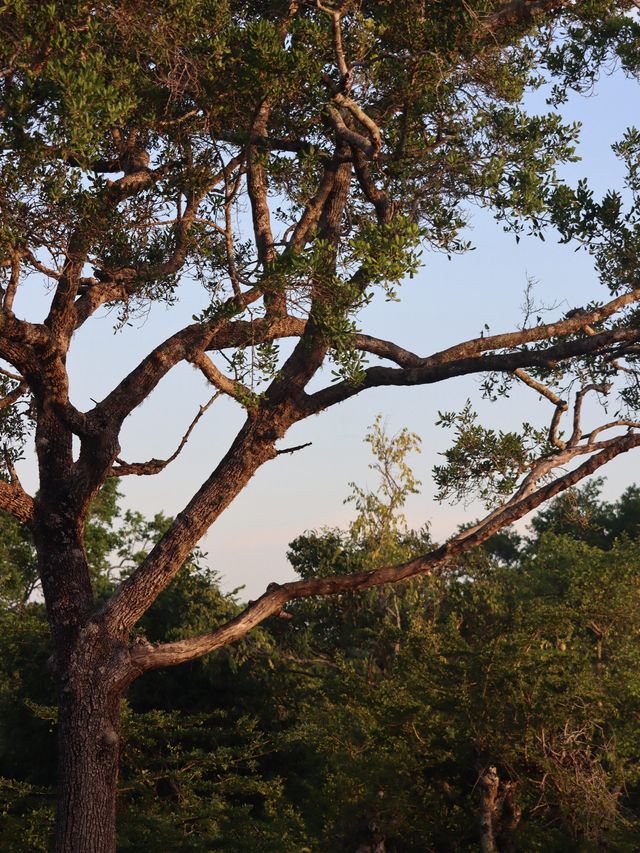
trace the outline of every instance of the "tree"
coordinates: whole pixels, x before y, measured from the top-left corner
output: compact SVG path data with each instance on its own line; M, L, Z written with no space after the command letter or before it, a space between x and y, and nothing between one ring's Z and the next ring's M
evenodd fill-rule
M638 715L637 641L639 581L636 488L632 486L614 504L601 501L598 483L565 493L533 518L532 531L505 563L503 540L463 555L441 572L395 588L396 601L383 589L294 603L292 631L281 630L274 657L281 685L290 661L305 675L292 690L279 691L290 724L281 740L292 756L290 772L301 778L295 801L320 850L384 849L388 851L461 850L634 850L640 836L637 753L633 744ZM366 508L384 500L387 480L383 477L381 493L358 490L360 511L348 531L327 530L305 534L292 543L291 561L303 577L361 570L375 564L374 548L362 548L359 531L374 529ZM393 466L402 458L406 433L393 439L376 433L377 470L396 476L395 514L380 512L377 541L393 539L407 559L420 551L420 536L411 537L397 514L403 500L402 472Z
M121 698L136 679L149 670L189 661L237 640L293 599L359 590L415 576L459 555L639 443L637 352L638 134L631 129L617 148L629 169L627 209L616 192L597 202L584 183L574 190L557 183L554 165L572 158L576 130L554 114L528 116L520 106L524 91L545 73L554 82L553 99L591 84L612 56L631 74L637 69L638 24L630 0L576 4L558 0L422 3L195 0L112 3L63 0L46 4L13 0L2 7L0 242L4 286L0 316L0 357L4 359L2 421L5 449L0 505L32 531L54 650L52 664L58 686L59 792L57 851L113 851ZM131 642L135 626L177 573L201 537L265 463L297 448L275 448L291 426L372 387L426 385L469 374L484 375L486 394L506 393L515 381L545 398L554 411L549 429L496 433L478 426L471 409L442 416L458 435L437 480L443 496L463 496L475 488L493 507L481 522L412 560L338 577L311 578L273 587L239 614L193 637L163 643ZM358 330L357 312L378 293L393 298L395 284L418 269L418 245L460 252L465 203L489 204L506 227L541 234L550 222L592 252L613 298L513 332L464 341L426 357ZM246 420L222 459L139 565L105 601L93 587L84 532L91 503L109 477L155 474L176 458L194 424L169 459L127 463L120 456L119 436L124 421L181 362L188 362L245 410ZM183 284L198 282L208 294L207 307L190 324L160 343L87 412L70 400L67 360L75 333L103 306L116 306L120 324L153 301L173 302ZM52 283L43 323L18 315L16 293L33 272ZM612 420L585 430L580 417L585 394L614 395L615 384L620 403ZM39 474L38 494L25 493L14 464L33 435ZM307 386L332 361L338 380L312 393ZM244 201L251 211L250 241L237 230ZM572 433L559 432L572 392Z
M159 671L132 688L123 707L123 750L118 797L118 850L225 850L304 848L301 820L287 800L277 769L269 766L269 756L275 752L273 726L265 725L267 714L255 712L264 699L264 685L268 671L263 654L274 645L262 629L212 659L200 659L187 666ZM50 644L44 605L35 598L24 601L32 582L35 553L28 531L4 514L7 569L0 581L0 803L3 849L20 853L39 853L50 849L49 839L55 808L55 685L45 673ZM120 511L116 478L109 480L92 506L86 532L91 570L103 597L114 589L114 566L131 572L172 521L161 515L146 520L139 512ZM220 593L215 573L200 566L201 554L196 551L141 621L136 633L154 642L174 640L206 628L213 618L223 622L241 609L234 597ZM18 550L13 547L16 537L23 544Z

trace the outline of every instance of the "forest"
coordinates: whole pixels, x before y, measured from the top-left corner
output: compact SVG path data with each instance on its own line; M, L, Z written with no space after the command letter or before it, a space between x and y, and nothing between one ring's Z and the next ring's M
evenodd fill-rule
M119 851L326 851L408 853L431 851L635 851L640 843L640 758L637 733L640 722L640 488L631 486L615 501L602 500L599 480L565 494L535 516L525 536L508 529L434 576L360 594L308 600L289 609L287 620L273 618L235 647L183 667L150 674L128 696L124 715L122 772L118 795ZM33 544L26 530L3 515L0 716L0 785L3 851L47 851L54 813L56 694L52 679L43 677L49 652L47 623L38 598ZM406 499L419 485L406 459L420 440L406 430L389 437L377 421L368 435L377 483L371 491L352 485L353 519L347 530L323 528L300 535L290 544L289 561L301 578L359 571L421 552L430 541L428 528L409 530L403 512ZM198 551L140 624L138 640L172 641L238 611L243 594L223 595ZM119 509L118 481L112 479L93 506L86 536L95 581L105 597L114 583L113 567L130 572L170 521ZM492 825L490 843L485 822L488 814Z

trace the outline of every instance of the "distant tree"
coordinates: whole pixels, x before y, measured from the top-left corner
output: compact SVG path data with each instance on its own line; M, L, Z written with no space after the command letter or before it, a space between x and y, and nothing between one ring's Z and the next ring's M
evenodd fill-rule
M640 544L633 537L639 518L633 486L617 502L602 501L598 484L565 494L532 519L533 534L504 562L504 530L498 549L491 543L450 563L445 571L395 587L395 602L384 589L295 603L292 631L282 632L273 658L281 684L289 664L306 674L293 689L280 691L290 723L280 741L297 783L295 803L320 850L446 851L496 850L635 850L640 842L640 765L634 743L640 709L637 672L640 601ZM374 491L360 505L360 513L347 531L327 530L305 534L292 543L291 560L304 577L366 569L368 552L357 548L367 506L385 496ZM387 472L389 460L402 453L405 435L399 441L379 435L377 470ZM381 539L396 529L396 548L412 541L401 521L394 525L389 514L379 513ZM599 513L583 517L579 539L566 519L567 507L597 507ZM618 533L602 543L601 518ZM404 556L421 549L417 537ZM397 492L396 514L403 501Z
M631 0L539 1L453 0L444 4L262 0L132 0L122 3L63 0L47 3L11 0L0 9L0 259L4 281L0 319L4 463L0 505L32 531L54 650L51 662L58 688L59 795L55 850L101 853L115 849L115 787L119 768L121 699L133 682L147 671L188 661L229 644L297 598L356 591L422 574L470 549L638 443L638 297L638 132L630 130L616 149L628 167L629 208L612 192L598 203L584 183L573 189L558 185L555 164L573 159L577 128L563 123L557 111L528 116L520 104L526 89L549 77L556 105L573 89L589 87L612 58L633 74L638 68L638 25ZM291 426L370 388L429 385L461 375L483 375L487 395L506 393L515 381L529 387L554 412L549 429L495 432L479 426L470 407L441 417L458 435L435 479L442 497L480 494L493 508L481 522L407 562L275 586L230 620L215 621L201 634L164 643L134 642L135 626L175 576L196 544L263 464L297 448L276 447ZM359 309L380 295L394 299L396 284L419 268L419 245L454 253L466 248L460 234L468 202L490 206L505 227L540 234L549 222L592 252L612 299L573 310L547 325L531 317L515 332L477 337L424 357L396 343L362 333L357 324ZM119 444L122 425L174 366L186 361L245 410L246 420L225 454L147 555L105 601L93 582L85 534L90 506L109 476L154 475L173 460L188 438L195 420L170 458L125 462ZM87 412L71 403L67 363L75 332L109 305L122 325L153 302L174 303L183 286L202 288L204 306L192 322L160 343ZM17 294L32 273L51 282L47 304L29 318L21 315ZM583 425L580 411L586 393L614 396L620 394L608 423ZM14 465L33 435L39 474L38 494L26 494ZM337 380L311 392L306 388L330 362ZM560 422L571 406L572 423L563 436Z

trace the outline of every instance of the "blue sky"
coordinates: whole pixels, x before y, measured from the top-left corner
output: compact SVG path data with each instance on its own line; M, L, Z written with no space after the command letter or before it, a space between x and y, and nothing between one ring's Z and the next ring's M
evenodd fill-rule
M423 492L410 500L407 515L416 528L430 521L435 538L442 539L462 522L479 515L480 507L444 506L434 503L429 472L447 443L447 435L433 426L439 409L460 409L468 397L479 399L478 380L465 378L421 389L385 389L370 391L291 429L284 446L312 441L311 447L268 463L212 529L203 543L211 565L222 573L226 590L245 585L243 596L256 597L268 583L292 577L285 555L288 542L303 531L324 526L346 526L354 509L344 503L350 481L374 485L363 435L378 413L383 413L390 433L405 426L423 436L423 453L415 458L415 471L424 483ZM400 303L376 302L361 317L364 331L393 340L424 355L478 334L486 322L495 333L516 327L522 316L523 295L528 276L536 280L536 297L544 303L560 303L556 315L606 294L596 279L589 256L547 238L545 243L524 236L518 244L485 210L474 210L469 236L476 250L450 260L440 254L426 254L421 274L403 286ZM150 314L115 336L110 319L93 319L78 333L69 362L73 402L85 409L91 406L91 398L100 399L150 348L187 322L201 306L201 294L189 287L179 306L171 310L155 305ZM216 464L243 421L242 411L228 400L218 400L201 421L181 457L160 475L149 478L129 478L122 483L127 505L148 514L178 512ZM561 111L568 119L582 121L581 161L563 169L563 176L572 183L586 176L597 193L622 185L623 171L609 148L639 114L638 85L616 74L602 79L592 97L573 97ZM121 455L129 462L170 455L199 406L212 395L198 374L190 366L179 366L163 381L154 395L126 422ZM504 428L516 427L522 420L548 415L529 391L494 405L478 404L486 423ZM621 458L607 469L607 495L613 496L640 477L640 457ZM35 279L15 307L33 319L41 285ZM35 471L28 459L20 469L26 485L35 488ZM538 94L529 101L532 109L546 109Z

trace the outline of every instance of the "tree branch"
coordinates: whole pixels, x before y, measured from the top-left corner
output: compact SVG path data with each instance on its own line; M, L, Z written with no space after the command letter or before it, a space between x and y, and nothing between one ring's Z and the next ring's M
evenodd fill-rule
M307 397L305 406L308 413L315 413L350 398L368 388L386 386L409 386L435 383L452 377L484 372L514 372L518 369L533 367L553 367L559 362L575 357L609 353L614 345L640 339L640 329L624 327L605 331L591 337L566 341L538 350L523 350L499 354L490 354L443 360L436 358L423 359L420 366L403 368L375 366L365 369L362 381L357 384L344 381L325 388Z
M398 582L429 573L435 567L480 545L500 529L511 524L554 496L578 483L615 457L640 445L640 434L633 433L614 440L608 447L587 460L574 470L543 486L518 502L491 516L491 520L480 523L472 532L463 531L438 548L409 562L351 575L295 581L277 586L250 604L236 617L212 632L180 641L153 646L135 647L130 650L132 665L140 671L179 664L196 658L237 641L268 617L280 612L287 602L312 596L341 594L370 588L384 584Z
M220 371L207 355L201 352L187 358L193 365L199 368L210 384L219 389L219 391L245 404L250 400L254 399L254 393L240 381L232 379Z
M359 349L389 360L405 368L422 367L443 364L463 358L477 355L491 350L511 348L546 339L565 336L579 332L584 329L585 324L596 324L611 316L627 305L640 301L640 289L634 289L591 311L582 313L556 322L501 334L474 338L428 356L422 357L397 345L393 342L361 334L354 336L354 345Z
M492 14L480 19L480 26L494 35L501 30L518 24L531 25L541 18L547 12L559 11L572 4L570 0L511 0Z
M127 463L119 458L115 461L119 463L110 470L109 475L119 477L129 475L155 475L161 471L177 458L185 446L192 432L200 419L220 395L217 392L207 403L199 407L198 412L192 421L173 454L164 460L154 458L146 462L140 463Z
M8 482L0 478L0 509L4 510L28 526L33 523L35 503L33 499L24 489L21 484L12 460L6 447L3 454L6 468L10 478Z

